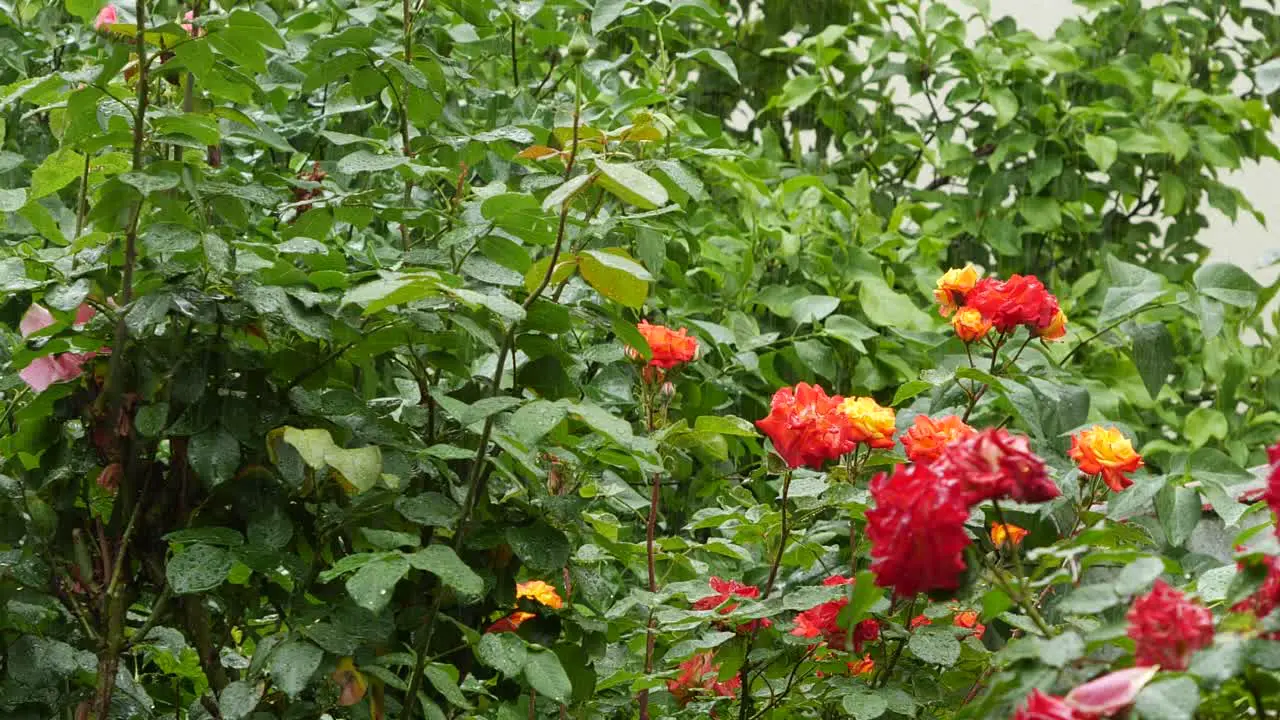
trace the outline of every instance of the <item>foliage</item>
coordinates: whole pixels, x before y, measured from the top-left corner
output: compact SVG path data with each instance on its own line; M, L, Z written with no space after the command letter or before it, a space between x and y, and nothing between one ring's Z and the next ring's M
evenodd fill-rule
M1033 687L1058 695L1134 657L1124 611L1160 577L1213 608L1218 635L1181 674L1162 672L1133 699L1142 718L1239 717L1247 706L1280 707L1274 626L1228 610L1264 581L1270 517L1255 492L1267 445L1280 435L1280 352L1261 315L1276 293L1233 265L1210 263L1196 237L1211 213L1256 212L1222 177L1243 162L1280 156L1271 139L1280 15L1237 0L1181 0L1146 9L1138 0L1087 0L1087 15L1040 39L985 11L905 0L484 0L139 4L102 17L99 2L20 0L3 5L0 289L6 346L0 438L0 711L8 718L599 717L755 717L1008 717ZM787 473L755 427L776 389L803 381L896 407L900 433L919 415L965 414L975 427L1009 426L1046 460L1063 497L1043 504L976 505L967 529L981 544L997 519L1029 530L1018 550L988 545L953 598L892 598L874 583L865 531L870 475L904 459L897 444L825 470ZM933 309L936 277L971 261L993 275L1038 275L1071 318L1065 341L1009 347L981 367ZM1067 454L1071 433L1096 423L1124 428L1146 461L1134 484L1099 504ZM876 621L862 654L791 634L797 613L842 600L834 631ZM687 328L701 347L697 360L657 375L639 320ZM757 588L713 595L712 576ZM530 579L553 584L562 608L543 590L516 589ZM821 582L847 570L852 585Z

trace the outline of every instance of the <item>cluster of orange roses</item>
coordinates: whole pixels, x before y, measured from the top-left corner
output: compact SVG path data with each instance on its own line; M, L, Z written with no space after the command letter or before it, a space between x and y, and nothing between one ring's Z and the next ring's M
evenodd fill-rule
M948 270L939 279L934 293L943 317L952 317L951 323L958 337L967 343L983 340L993 328L1002 334L1010 333L1023 325L1034 335L1047 340L1059 340L1065 335L1067 318L1060 308L1057 298L1034 276L1011 275L1006 281L988 277L983 279L975 267L969 264L962 268Z

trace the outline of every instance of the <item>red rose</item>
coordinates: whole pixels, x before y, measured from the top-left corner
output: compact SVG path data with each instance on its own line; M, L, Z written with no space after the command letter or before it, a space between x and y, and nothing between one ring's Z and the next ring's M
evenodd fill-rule
M979 616L977 612L972 610L968 610L958 612L953 619L954 626L973 630L973 638L981 639L985 633L985 626L979 622Z
M848 605L848 598L839 598L818 605L798 614L795 619L795 625L790 634L797 637L814 638L821 637L829 648L841 650L846 649L849 638L846 629L838 624L839 614ZM873 619L860 621L854 628L852 643L853 652L861 654L864 643L879 640L880 632L879 623Z
M1033 330L1044 330L1051 326L1060 309L1057 299L1035 276L1013 275L1005 282L994 278L982 278L964 300L966 305L977 310L1001 332L1010 332L1023 324Z
M1252 613L1258 618L1266 617L1280 605L1280 557L1268 556L1262 559L1267 567L1267 575L1261 586L1250 596L1238 602L1231 608L1232 612L1243 613Z
M880 474L869 485L876 507L866 512L867 534L871 541L872 569L878 585L893 588L899 596L911 596L922 591L955 589L965 568L963 553L971 541L963 526L969 515L964 495L954 479L933 473L928 465L897 466L892 475Z
M1038 690L1033 690L1022 707L1016 711L1013 720L1084 720L1077 716L1074 710L1064 702L1062 698L1045 694Z
M718 675L721 667L713 662L714 658L712 651L705 651L695 655L679 665L681 672L677 679L667 681L668 690L682 707L698 696L707 694L728 697L733 697L740 686L740 678L736 675L725 681L720 681Z
M1142 666L1158 666L1167 670L1186 670L1193 652L1212 644L1214 633L1213 615L1208 609L1188 599L1179 591L1169 586L1162 580L1157 580L1151 592L1135 599L1127 615L1129 625L1127 634L1135 643L1136 664Z
M847 416L838 409L844 398L840 396L828 396L821 387L800 383L794 389L785 387L775 392L769 416L755 423L772 440L775 450L791 468L804 466L820 470L827 461L836 459L853 449L855 445L853 429Z
M709 586L716 594L702 598L694 602L692 606L694 610L709 610L720 608L720 614L729 614L738 607L738 603L728 602L734 597L749 599L756 599L761 595L758 587L741 583L735 580L725 580L714 576L709 579ZM741 632L750 632L759 627L767 628L772 626L772 622L767 618L762 618L738 626L737 630Z
M1045 462L1032 452L1027 437L1014 435L1003 429L985 429L965 439L948 445L935 465L937 473L953 478L961 488L967 504L973 504L985 500L1009 497L1018 502L1044 502L1057 497L1062 493L1049 476Z

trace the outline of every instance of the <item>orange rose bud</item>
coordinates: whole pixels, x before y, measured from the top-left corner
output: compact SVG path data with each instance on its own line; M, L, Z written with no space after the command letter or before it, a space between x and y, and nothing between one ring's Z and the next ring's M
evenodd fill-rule
M1062 339L1066 334L1067 317L1063 311L1058 310L1049 325L1036 333L1043 339L1049 341L1054 341Z
M562 609L563 601L554 586L540 580L532 580L517 584L516 600L524 598L530 599L553 609Z
M365 695L368 687L368 681L364 674L357 670L352 657L347 656L340 659L335 670L331 675L331 679L341 688L338 704L344 707L354 705L361 701Z
M984 317L982 313L976 309L966 306L959 309L951 320L953 328L960 339L967 343L978 341L985 337L992 327L991 321Z
M930 462L939 458L948 444L975 435L976 431L956 415L950 415L935 419L922 415L916 415L912 426L904 432L901 438L908 458L913 462L921 463Z
M1106 428L1096 425L1073 436L1069 456L1075 460L1081 472L1087 475L1101 475L1108 486L1114 491L1119 492L1133 484L1126 474L1134 472L1143 466L1143 459L1134 449L1131 442L1116 427Z
M494 623L486 629L485 633L492 633L515 632L526 621L535 617L537 614L520 611L515 611Z
M990 535L993 544L998 547L1003 545L1007 541L1016 546L1029 534L1027 530L1013 524L993 523L991 528Z
M962 268L951 268L938 279L934 295L939 304L939 312L944 317L950 316L959 306L963 304L965 295L974 288L979 279L979 274L972 264L967 264Z
M892 408L882 407L871 397L851 397L843 400L838 409L848 418L853 429L854 442L866 444L873 448L887 449L894 446L893 436L895 432L896 414Z

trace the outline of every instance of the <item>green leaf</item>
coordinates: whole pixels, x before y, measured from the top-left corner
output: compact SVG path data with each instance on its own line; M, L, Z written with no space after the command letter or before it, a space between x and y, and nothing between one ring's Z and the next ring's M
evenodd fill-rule
M1167 476L1154 476L1135 479L1135 484L1119 493L1112 494L1108 504L1107 518L1117 521L1125 520L1147 511L1152 500L1161 489L1169 482Z
M1148 685L1137 696L1134 707L1138 716L1144 720L1192 720L1200 703L1200 694L1195 679L1185 676Z
M681 59L692 58L700 59L717 67L732 78L736 82L740 82L739 76L735 63L729 55L721 50L709 48L699 48L686 52L679 53L676 57Z
M87 21L92 21L100 10L104 3L100 0L66 0L65 4L68 12L73 15Z
M645 268L620 251L586 250L579 254L579 269L584 279L600 294L625 306L635 308L642 307L648 296L649 284L655 280Z
M42 162L32 173L30 190L28 194L28 201L35 200L54 193L80 177L84 167L84 156L66 148L62 148L46 156Z
M1149 394L1155 398L1176 367L1174 362L1175 352L1172 337L1164 323L1153 323L1135 326L1131 332L1132 344L1130 351L1135 365Z
M1080 615L1088 615L1095 614L1118 604L1120 600L1113 586L1104 584L1083 585L1072 592L1058 606L1062 612Z
M1211 569L1201 574L1196 583L1197 593L1202 601L1208 603L1221 601L1227 597L1228 589L1238 573L1238 569L1235 563Z
M135 188L144 196L172 189L177 187L179 180L177 174L162 172L154 174L141 172L127 172L119 176L120 181Z
M572 685L558 657L551 651L535 646L530 646L526 665L524 669L524 675L530 686L539 693L561 703L567 703L572 693Z
M1172 547L1182 547L1192 535L1202 516L1202 504L1199 493L1195 489L1168 485L1156 497L1156 509L1168 542Z
M1187 195L1187 189L1185 184L1178 176L1171 173L1165 173L1161 175L1158 187L1159 194L1163 202L1162 208L1165 215L1170 217L1178 215L1184 208Z
M329 450L335 447L332 438L327 430L319 429L301 429L290 427L284 427L283 441L293 447L299 454L307 465L314 469L321 469L326 466L325 457Z
M507 528L506 533L507 542L518 557L533 569L546 572L559 571L568 561L571 550L569 542L563 533L543 523L528 526Z
M791 317L798 324L804 325L813 322L819 322L834 312L839 305L839 298L822 295L807 295L796 300L791 306Z
M482 636L477 649L477 657L484 664L495 669L509 677L519 677L528 662L529 649L527 643L515 633L487 633Z
M1260 286L1250 275L1235 265L1228 263L1210 263L1199 268L1193 276L1193 281L1197 289L1206 296L1236 307L1251 308L1256 304Z
M960 652L960 645L950 627L944 627L926 626L912 633L907 646L915 656L924 662L947 667L953 666L959 658Z
M597 178L600 185L623 201L646 210L656 209L666 204L669 198L666 190L660 183L631 164L620 164L597 161L597 167L600 173Z
M1229 426L1226 416L1215 408L1196 407L1189 412L1185 418L1183 431L1186 438L1191 442L1192 446L1197 448L1206 445L1213 437L1221 440L1226 438L1229 431Z
M1041 662L1052 667L1061 668L1083 656L1086 647L1083 640L1078 633L1068 630L1060 635L1050 638L1036 638L1038 653Z
M878 275L867 275L862 278L858 293L859 302L864 313L873 324L883 327L892 327L913 330L929 330L935 323L932 318L923 312L911 298L894 290Z
M1012 91L1003 87L989 87L988 92L988 99L996 113L996 127L1002 127L1008 124L1018 113L1019 103Z
M222 548L197 542L171 558L166 565L166 576L173 591L178 595L205 592L214 589L225 581L233 563L233 556Z
M591 31L593 35L598 35L610 26L621 15L628 5L628 0L596 0L591 17Z
M312 643L301 640L290 640L274 650L271 657L271 672L273 683L290 697L295 698L307 687L312 676L318 668L324 656L324 651Z
M855 688L853 692L845 695L842 699L841 703L843 710L857 720L874 720L884 714L888 709L888 703L881 695L869 689Z
M27 201L27 190L24 188L16 188L12 189L0 189L0 212L4 212L8 213L15 212L23 207Z
M380 478L382 473L382 458L380 449L376 446L369 446L353 449L344 449L332 446L325 453L325 462L329 465L359 491L364 492L372 488Z
M248 716L256 708L262 693L255 683L244 681L236 681L227 685L218 696L218 707L223 720L240 720Z
M574 177L558 186L544 198L540 208L544 211L555 209L560 209L562 205L572 199L587 185L591 182L594 176L585 174Z
M1220 633L1215 636L1212 646L1194 654L1189 672L1199 678L1202 684L1215 689L1240 674L1247 646L1240 636L1228 633Z
M759 437L754 425L748 421L732 415L723 415L719 416L699 416L694 423L694 430L701 432L709 432L732 436L747 437Z
M1141 593L1150 587L1155 580L1164 572L1164 564L1161 559L1153 557L1142 557L1130 563L1120 572L1115 582L1115 592L1121 596L1129 596Z
M438 577L443 584L452 588L468 598L478 598L483 592L484 584L481 578L468 566L464 563L450 547L440 544L433 544L407 556L408 563L416 569L430 572Z
M362 565L346 582L346 589L356 604L372 612L379 612L390 600L395 586L410 568L410 562L400 555L388 555Z
M221 427L203 432L192 437L188 449L188 460L195 471L211 488L233 478L240 463L240 444L231 433Z
M449 665L438 663L430 663L424 670L424 676L431 684L450 704L467 710L472 707L458 687L458 678L456 669Z
M1088 155L1100 171L1106 172L1116 160L1118 151L1118 143L1110 137L1089 135L1085 137L1083 144Z
M895 393L891 405L896 406L918 395L931 389L934 385L928 381L920 380L913 380L901 385Z
M410 497L403 496L396 499L395 508L400 514L410 521L420 525L450 528L454 526L462 511L456 502L440 493L428 492Z
M403 155L387 154L379 155L366 150L358 150L341 158L336 165L338 172L348 175L352 175L364 172L380 172L396 168L408 163L409 159Z
M787 110L793 110L808 103L813 96L823 87L824 81L820 76L813 74L799 74L788 79L783 88L781 93L771 98L766 109L777 107Z

